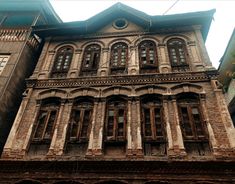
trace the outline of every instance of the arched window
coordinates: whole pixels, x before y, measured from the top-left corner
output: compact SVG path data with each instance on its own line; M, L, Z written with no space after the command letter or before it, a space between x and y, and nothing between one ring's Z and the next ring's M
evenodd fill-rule
M73 105L70 117L69 126L67 136L66 150L66 154L85 155L87 149L89 137L91 126L93 107L93 103L92 99L88 98L78 99L76 100Z
M124 141L126 132L125 133L127 118L127 105L126 101L122 98L116 98L108 101L107 105L106 120L106 140L109 141L109 140L114 141Z
M55 97L56 98L50 98L42 100L41 105L36 121L33 136L32 135L32 140L29 147L28 154L27 156L32 157L40 155L46 155L50 146L50 145L54 131L55 126L57 118L59 113L60 103L60 99Z
M51 76L54 78L65 78L67 75L70 65L73 55L73 48L69 46L65 46L67 47L63 47L57 51L56 57L54 63L52 70L52 72Z
M100 55L101 49L99 45L95 44L94 44L86 47L84 52L83 57L82 65L80 75L83 76L92 76L97 74L97 71L100 59Z
M60 100L57 98L49 98L42 101L36 124L36 128L34 134L33 141L49 141L52 139L54 128L58 113L60 105Z
M80 142L84 141L88 141L89 135L89 131L91 123L92 117L93 106L93 102L91 101L89 101L79 100L75 102L72 109L70 120L70 126L69 137L70 141L80 141Z
M139 57L140 73L156 73L158 70L157 55L156 50L156 46L154 42L152 41L144 41L140 43L139 48Z
M125 156L126 152L126 134L127 114L127 101L122 97L118 96L114 96L107 101L106 110L105 130L104 143L104 155L108 157L121 157Z
M127 44L121 42L113 45L111 49L111 60L110 62L111 74L122 74L127 73L128 55L128 48Z
M191 93L185 93L178 96L177 101L178 105L179 113L180 124L183 136L185 148L186 150L189 154L198 155L205 155L209 153L209 149L208 136L206 130L205 124L203 120L201 106L200 108L200 103L198 95Z
M164 116L162 104L160 98L155 95L146 95L148 96L144 96L141 100L142 124L143 139L144 151L145 155L150 156L162 156L166 154L166 140L165 135Z
M186 51L186 46L185 42L181 39L173 38L175 39L171 39L167 42L167 46L171 64L172 70L173 72L184 71L188 71L189 69L188 58L187 49Z

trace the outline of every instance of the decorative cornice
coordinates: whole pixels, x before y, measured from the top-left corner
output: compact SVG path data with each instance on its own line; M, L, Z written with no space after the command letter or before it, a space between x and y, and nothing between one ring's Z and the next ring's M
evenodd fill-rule
M215 78L217 75L217 71L211 71L207 72L197 72L177 73L159 74L137 75L130 75L116 76L94 77L81 77L74 79L69 78L67 79L50 79L44 80L28 79L27 82L27 87L42 88L61 87L65 88L66 87L96 87L101 86L124 85L128 85L151 84L173 83L180 82L197 82L208 81L212 78Z

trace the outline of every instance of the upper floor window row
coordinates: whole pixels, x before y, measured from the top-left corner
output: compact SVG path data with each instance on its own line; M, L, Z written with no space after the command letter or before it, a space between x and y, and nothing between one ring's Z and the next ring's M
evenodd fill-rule
M182 133L183 142L187 153L193 155L206 155L210 153L210 148L208 134L206 124L203 117L203 111L199 94L193 93L182 93L177 95L176 102L175 111L177 111L180 128ZM164 107L161 95L151 94L141 96L138 100L140 113L135 115L139 116L141 123L141 132L143 151L146 156L163 156L167 154L167 127L166 117L168 109ZM102 115L104 130L103 135L104 149L109 146L119 148L124 146L123 150L126 146L128 136L128 123L132 121L130 116L127 114L132 114L133 110L131 105L127 98L120 95L107 98L105 107L102 111ZM94 99L86 96L86 97L74 99L67 124L66 144L66 148L69 153L70 148L77 147L77 153L81 148L80 146L88 143L91 131L92 122L95 121L96 108L94 104ZM57 122L60 122L59 115L63 110L61 107L61 100L57 97L42 99L34 127L34 132L32 138L32 143L42 144L40 143L50 144L52 139Z
M140 73L155 73L159 72L158 68L159 62L156 43L150 40L144 40L138 45L138 49L139 63ZM174 38L167 41L167 48L170 62L171 66L173 72L185 71L189 70L188 58L188 54L185 41L177 38ZM119 42L114 44L111 48L109 63L111 75L123 74L127 74L128 63L131 57L128 51L128 45L123 42ZM87 45L83 53L82 62L80 73L80 76L93 76L97 75L97 71L99 67L100 63L101 55L101 46L97 44ZM58 50L55 59L51 74L51 76L57 78L61 78L66 77L73 57L74 49L70 46L66 46Z

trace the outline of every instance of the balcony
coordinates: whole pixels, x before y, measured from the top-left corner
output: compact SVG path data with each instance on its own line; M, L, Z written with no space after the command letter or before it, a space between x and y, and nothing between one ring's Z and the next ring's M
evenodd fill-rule
M18 29L12 28L1 28L0 31L0 41L11 42L22 42L26 41L27 45L31 47L31 48L35 50L38 49L39 45L41 41L40 38L35 35L31 35L31 30L27 28L16 28Z

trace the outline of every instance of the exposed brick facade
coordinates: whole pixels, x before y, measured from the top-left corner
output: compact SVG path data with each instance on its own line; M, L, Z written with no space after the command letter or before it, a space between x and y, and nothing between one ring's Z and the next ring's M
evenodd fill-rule
M70 182L79 183L180 183L230 183L235 182L234 173L235 144L234 135L234 128L228 112L222 92L217 83L217 73L211 65L204 44L201 26L193 25L179 28L163 29L159 32L155 31L144 31L145 27L129 14L133 10L128 8L129 12L124 17L128 22L128 26L120 30L114 28L110 22L92 34L87 33L82 36L78 34L70 37L69 33L58 36L53 34L49 36L36 30L35 34L45 37L45 43L33 74L27 81L27 89L3 152L1 163L9 169L5 176L2 169L0 175L6 184L11 174L11 183L29 180L42 183ZM185 99L188 95L197 97L198 109L192 111L192 117L200 111L200 121L206 134L204 142L186 141L183 131L181 115L184 111L179 106L181 98ZM93 104L87 138L75 143L69 140L73 109L76 99L91 100ZM144 136L144 123L146 114L143 110L144 97L149 97L153 102L160 99L160 113L165 139L160 141L156 140L148 142ZM53 126L52 136L49 142L43 141L35 142L35 130L39 131L38 124L44 101L47 99L59 99L59 106ZM124 108L126 115L124 121L119 114L118 122L125 121L124 130L124 141L120 138L111 141L107 139L107 124L108 118L113 117L108 109L113 97L125 99L126 104ZM140 54L138 46L144 40L149 40L156 44L156 51L158 60L158 73L150 73L140 74ZM172 63L167 45L170 39L179 39L185 42L189 70L185 71L172 72ZM114 44L119 42L126 43L128 47L127 71L123 74L110 75L110 69L111 49ZM96 76L78 77L81 71L85 48L91 44L98 44L101 48L101 52ZM61 78L50 78L58 50L64 46L70 46L74 51L67 77ZM85 116L86 111L78 106L80 122ZM115 14L119 8L127 8L125 5L116 4L113 8ZM189 146L196 145L200 147L196 149ZM22 171L14 172L22 166ZM150 113L158 114L157 109ZM112 108L117 108L117 103Z

